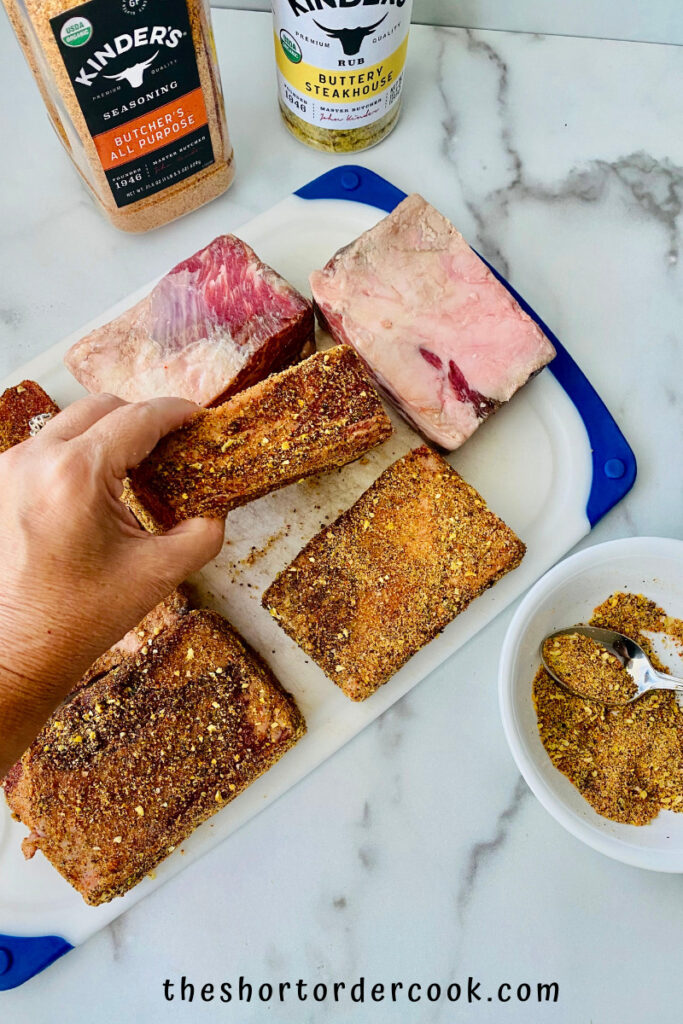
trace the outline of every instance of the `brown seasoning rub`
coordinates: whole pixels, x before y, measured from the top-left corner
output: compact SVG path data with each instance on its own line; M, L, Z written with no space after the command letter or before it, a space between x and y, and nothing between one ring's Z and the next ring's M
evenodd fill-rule
M233 799L278 760L305 733L305 723L291 696L283 690L267 666L220 615L207 611L192 611L129 659L81 689L57 711L5 781L6 796L13 813L32 830L23 845L26 857L39 849L91 906L101 904L127 892L183 841L201 823Z
M562 682L575 694L610 705L626 704L637 691L637 687L617 657L606 650L602 644L583 634L573 633L547 640L542 647L545 662Z
M24 380L20 384L6 390L0 397L0 453L1 453L35 435L49 419L59 413L60 409L38 384L30 380Z
M174 185L122 208L117 206L55 39L50 19L82 4L80 0L3 0L10 21L45 102L50 120L85 184L111 223L124 231L143 232L162 225L195 209L223 193L232 182L234 175L234 157L226 126L223 97L217 71L217 60L207 0L187 0L188 13L215 161L212 165ZM61 99L56 106L45 79ZM26 30L24 8L30 20L30 30Z
M167 630L177 625L180 620L192 610L192 602L184 584L172 592L150 612L131 630L119 641L97 659L75 686L71 692L74 693L139 653L146 654L150 644L154 644L159 636Z
M187 424L163 438L150 455L131 473L124 499L140 522L152 531L164 530L191 516L225 516L229 511L290 483L349 463L388 438L392 431L391 423L359 357L346 345L312 357L247 389L220 406L197 413Z
M433 638L474 599L520 563L526 547L504 523L488 509L482 497L455 472L442 457L423 445L390 465L350 509L319 533L265 591L262 601L280 625L352 700L364 700L388 680L408 659Z
M570 694L540 668L532 684L541 741L555 767L565 775L599 814L621 824L644 825L654 819L662 809L683 812L683 715L673 692L655 691L624 707L610 707ZM619 631L641 645L658 669L668 671L655 655L644 630L664 634L683 645L683 620L672 618L645 596L617 592L595 609L590 624Z

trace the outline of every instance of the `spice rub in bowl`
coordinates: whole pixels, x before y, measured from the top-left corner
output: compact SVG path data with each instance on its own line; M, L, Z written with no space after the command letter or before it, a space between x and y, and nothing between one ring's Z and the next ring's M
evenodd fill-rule
M579 632L567 632L548 637L543 645L542 652L544 663L557 680L576 696L589 698L605 705L623 705L628 703L637 691L637 686L627 672L619 658L608 650L598 641Z
M596 673L594 696L579 697L570 693L541 668L533 681L533 695L541 741L552 762L573 784L598 813L611 820L627 824L643 825L653 820L662 809L683 811L683 713L672 691L655 691L623 707L606 706L599 702L601 693L612 704L614 679L611 666L605 660L605 669ZM617 592L595 608L590 625L613 629L634 640L644 649L655 667L662 671L668 671L654 651L648 633L663 634L683 646L683 620L673 618L646 596ZM587 653L582 649L572 669L575 674ZM568 671L569 653L565 650L562 669Z

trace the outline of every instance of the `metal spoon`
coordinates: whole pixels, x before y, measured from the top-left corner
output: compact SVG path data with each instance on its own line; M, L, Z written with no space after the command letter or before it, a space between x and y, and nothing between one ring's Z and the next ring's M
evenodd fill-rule
M644 650L631 639L613 630L583 625L576 625L553 632L545 637L540 648L543 666L553 679L569 692L584 699L593 699L569 687L564 680L560 678L547 663L544 652L544 646L546 642L560 636L577 633L588 637L600 644L610 653L618 658L638 690L627 699L617 703L623 706L636 701L651 690L671 690L683 695L683 678L661 672L654 668ZM601 700L597 702L608 706L618 706Z

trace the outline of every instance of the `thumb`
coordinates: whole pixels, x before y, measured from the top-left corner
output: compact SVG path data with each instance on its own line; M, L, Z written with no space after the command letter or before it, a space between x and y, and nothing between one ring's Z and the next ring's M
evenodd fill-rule
M161 562L180 581L201 568L218 555L224 542L225 520L208 518L193 518L182 522L166 533L153 539Z

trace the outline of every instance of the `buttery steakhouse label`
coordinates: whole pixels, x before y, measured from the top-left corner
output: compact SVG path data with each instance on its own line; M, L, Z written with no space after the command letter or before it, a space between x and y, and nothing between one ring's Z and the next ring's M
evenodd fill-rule
M122 208L175 184L215 162L186 0L91 0L50 19L55 38L117 206Z
M273 0L275 46L280 96L286 107L309 124L328 129L349 130L370 125L388 113L400 99L413 0Z

